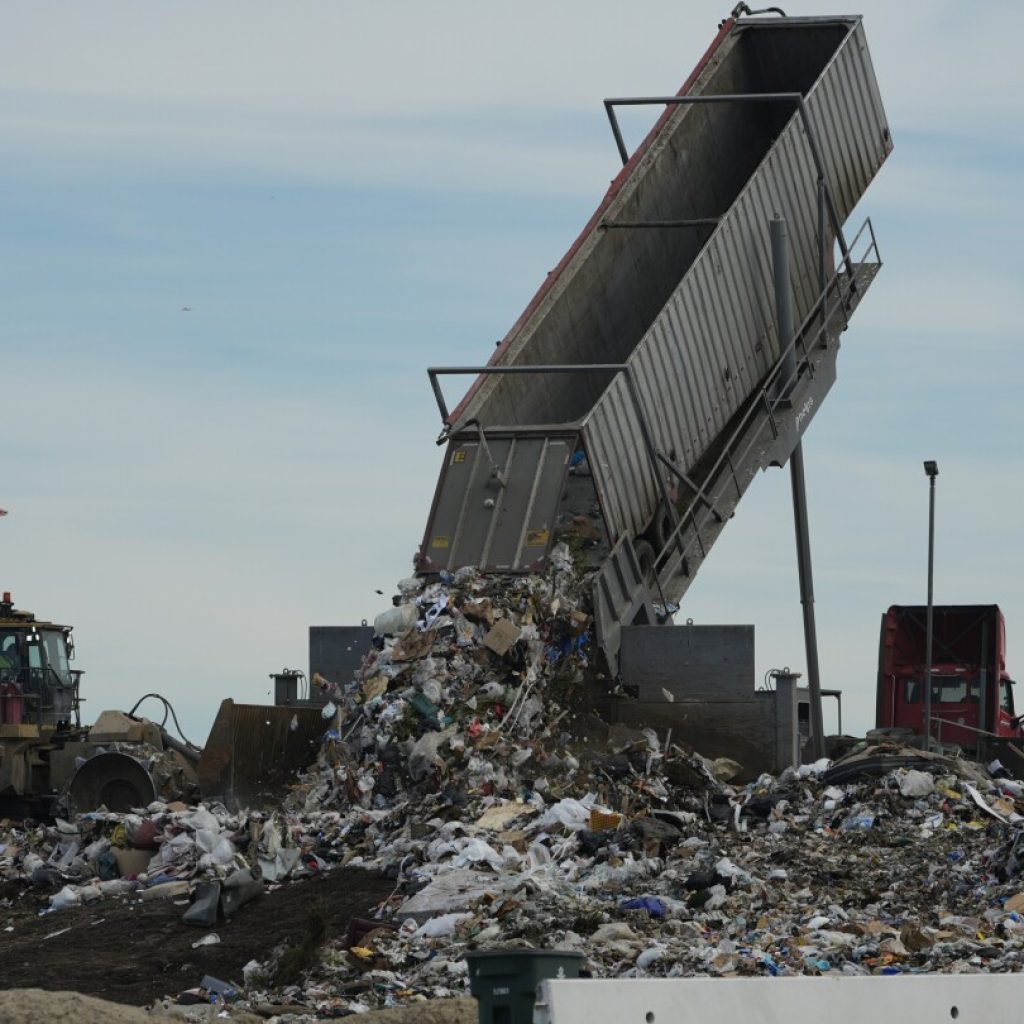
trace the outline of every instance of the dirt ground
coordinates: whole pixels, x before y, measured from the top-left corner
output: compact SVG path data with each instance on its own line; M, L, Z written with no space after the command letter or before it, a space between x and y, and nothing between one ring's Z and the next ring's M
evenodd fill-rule
M105 1021L111 1024L154 1024L154 1019L144 1011L68 992L55 993L34 989L0 991L0 1023L5 1024L36 1024L40 1022L94 1022Z
M0 988L31 988L80 993L138 1007L198 985L205 973L227 981L241 981L243 965L253 958L263 960L282 941L299 947L311 917L323 917L328 938L343 935L351 917L364 917L393 890L394 883L369 872L338 868L319 876L287 884L240 909L232 920L220 922L214 930L221 938L220 944L191 948L208 930L186 926L180 919L184 908L165 898L148 902L112 900L38 916L39 910L48 905L47 899L12 882L0 888L0 901L10 899L10 906L0 905Z
M188 1019L158 1011L155 1016L146 1011L75 993L43 991L39 989L0 990L0 1024L37 1024L42 1021L58 1024L159 1024L163 1021ZM430 1003L367 1013L359 1017L360 1024L477 1024L478 1012L476 1001L468 998L438 1000ZM229 1019L238 1024L260 1024L263 1018L249 1014L232 1012ZM203 1015L207 1019L214 1019L213 1012Z

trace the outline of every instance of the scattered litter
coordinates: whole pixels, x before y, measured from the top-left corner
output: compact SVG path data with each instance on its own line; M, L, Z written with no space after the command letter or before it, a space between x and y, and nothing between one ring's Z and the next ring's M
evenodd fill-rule
M934 781L928 773L913 769L908 769L897 773L898 782L901 794L906 797L925 797L935 790Z
M522 630L508 619L501 619L495 623L483 638L483 645L500 656L506 655L522 635Z

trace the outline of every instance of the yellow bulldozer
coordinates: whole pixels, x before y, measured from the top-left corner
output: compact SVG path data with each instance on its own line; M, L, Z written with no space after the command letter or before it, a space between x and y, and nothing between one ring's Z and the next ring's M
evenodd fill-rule
M43 817L78 814L102 808L123 812L162 799L221 801L232 809L273 803L301 769L312 763L329 722L323 717L321 700L300 690L304 673L287 670L274 674L276 703L272 706L223 701L206 744L200 748L183 737L172 705L159 694L145 694L129 712L104 710L92 725L82 726L80 689L83 672L71 667L74 657L72 627L36 618L33 613L15 608L9 591L0 598L0 815ZM163 707L161 722L136 714L147 699ZM168 730L172 723L179 735Z

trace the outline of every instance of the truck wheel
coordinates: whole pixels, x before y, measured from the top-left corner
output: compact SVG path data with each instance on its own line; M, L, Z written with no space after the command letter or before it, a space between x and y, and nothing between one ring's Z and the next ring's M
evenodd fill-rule
M649 541L642 539L638 539L634 541L634 549L640 569L646 581L653 577L656 557L654 548Z
M673 522L668 509L663 504L658 507L648 532L658 552L663 551L673 530Z

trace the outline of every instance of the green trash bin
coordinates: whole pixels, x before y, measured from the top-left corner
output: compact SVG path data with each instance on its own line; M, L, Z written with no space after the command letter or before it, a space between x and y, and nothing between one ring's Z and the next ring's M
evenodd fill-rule
M479 1002L479 1024L531 1024L537 987L541 980L557 978L578 978L584 959L582 953L554 950L522 950L514 949L466 953L471 993Z

